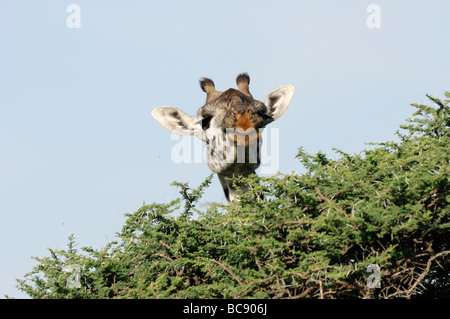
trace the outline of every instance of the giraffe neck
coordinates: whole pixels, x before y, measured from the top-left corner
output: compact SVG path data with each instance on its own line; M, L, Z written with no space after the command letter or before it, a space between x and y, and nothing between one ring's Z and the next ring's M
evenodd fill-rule
M236 183L235 181L235 185L233 185L233 181L229 179L236 176L236 175L227 176L220 173L218 173L219 180L221 184L224 191L225 196L228 202L233 201L237 199L238 191L239 189L242 193L246 193L248 190L248 184L244 183ZM241 176L246 177L251 174L255 174L255 172L253 171L246 175L238 175Z

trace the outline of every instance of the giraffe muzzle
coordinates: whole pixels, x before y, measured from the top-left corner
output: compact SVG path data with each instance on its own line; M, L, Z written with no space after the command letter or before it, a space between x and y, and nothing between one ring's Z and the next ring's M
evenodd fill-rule
M245 130L243 128L237 127L239 128L233 129L234 128L226 129L227 138L231 139L233 142L240 146L245 145L246 148L253 144L257 144L258 141L260 136L259 130L258 130L254 128L249 128Z

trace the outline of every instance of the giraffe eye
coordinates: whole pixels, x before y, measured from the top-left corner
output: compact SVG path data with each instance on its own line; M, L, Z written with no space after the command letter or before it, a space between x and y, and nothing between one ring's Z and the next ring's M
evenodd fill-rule
M273 120L272 116L268 115L266 112L262 111L261 111L259 112L258 113L258 114L262 119L266 121L271 121L269 122L273 121Z
M213 116L208 116L210 117L206 117L202 119L201 124L203 130L205 130L209 128L212 117Z

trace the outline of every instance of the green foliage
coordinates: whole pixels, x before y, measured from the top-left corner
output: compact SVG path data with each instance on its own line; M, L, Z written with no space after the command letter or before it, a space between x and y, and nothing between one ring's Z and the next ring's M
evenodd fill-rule
M450 119L449 104L450 92L444 101L429 96L433 106L412 104L417 110L397 134L400 141L374 144L372 149L353 156L337 149L338 159L332 159L321 153L310 155L300 148L297 157L307 170L304 175L286 174L265 178L253 176L239 180L250 184L250 191L229 205L210 204L204 212L195 206L212 179L212 174L196 189L191 189L187 183L174 183L180 190L180 198L166 204L152 204L141 207L135 213L129 214L117 241L100 250L85 247L78 251L71 235L67 250L50 250L50 257L35 258L38 263L17 286L33 298L383 298L414 297L441 298L450 296L449 265L450 212L449 205ZM79 265L80 288L69 287L71 271L65 271L68 265ZM368 279L379 276L381 288L368 287ZM378 265L380 273L369 273L370 265Z

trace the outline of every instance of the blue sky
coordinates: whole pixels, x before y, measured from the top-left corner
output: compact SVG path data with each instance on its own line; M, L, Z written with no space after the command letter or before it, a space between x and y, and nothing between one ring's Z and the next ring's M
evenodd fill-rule
M154 107L175 106L193 116L206 99L198 84L199 77L211 77L220 91L234 86L237 73L248 72L251 78L250 90L255 98L263 101L268 93L279 86L291 83L297 90L285 114L269 127L279 128L279 171L286 173L303 170L295 156L300 145L311 154L320 150L332 154L332 147L357 154L366 147L365 142L379 142L396 139L394 133L412 112L409 103L426 102L426 93L439 97L450 88L450 18L450 1L420 1L172 1L31 1L1 0L0 8L0 296L27 297L15 288L15 278L22 278L36 263L30 256L48 256L47 248L59 249L65 247L69 234L74 233L80 246L103 247L120 230L126 213L134 212L145 202L167 202L178 194L170 183L176 180L197 186L210 172L205 163L176 164L171 159L171 151L176 141L149 115ZM68 28L66 8L73 2L80 6L81 28ZM380 7L380 28L368 29L366 8L372 2ZM216 176L203 201L226 202Z

